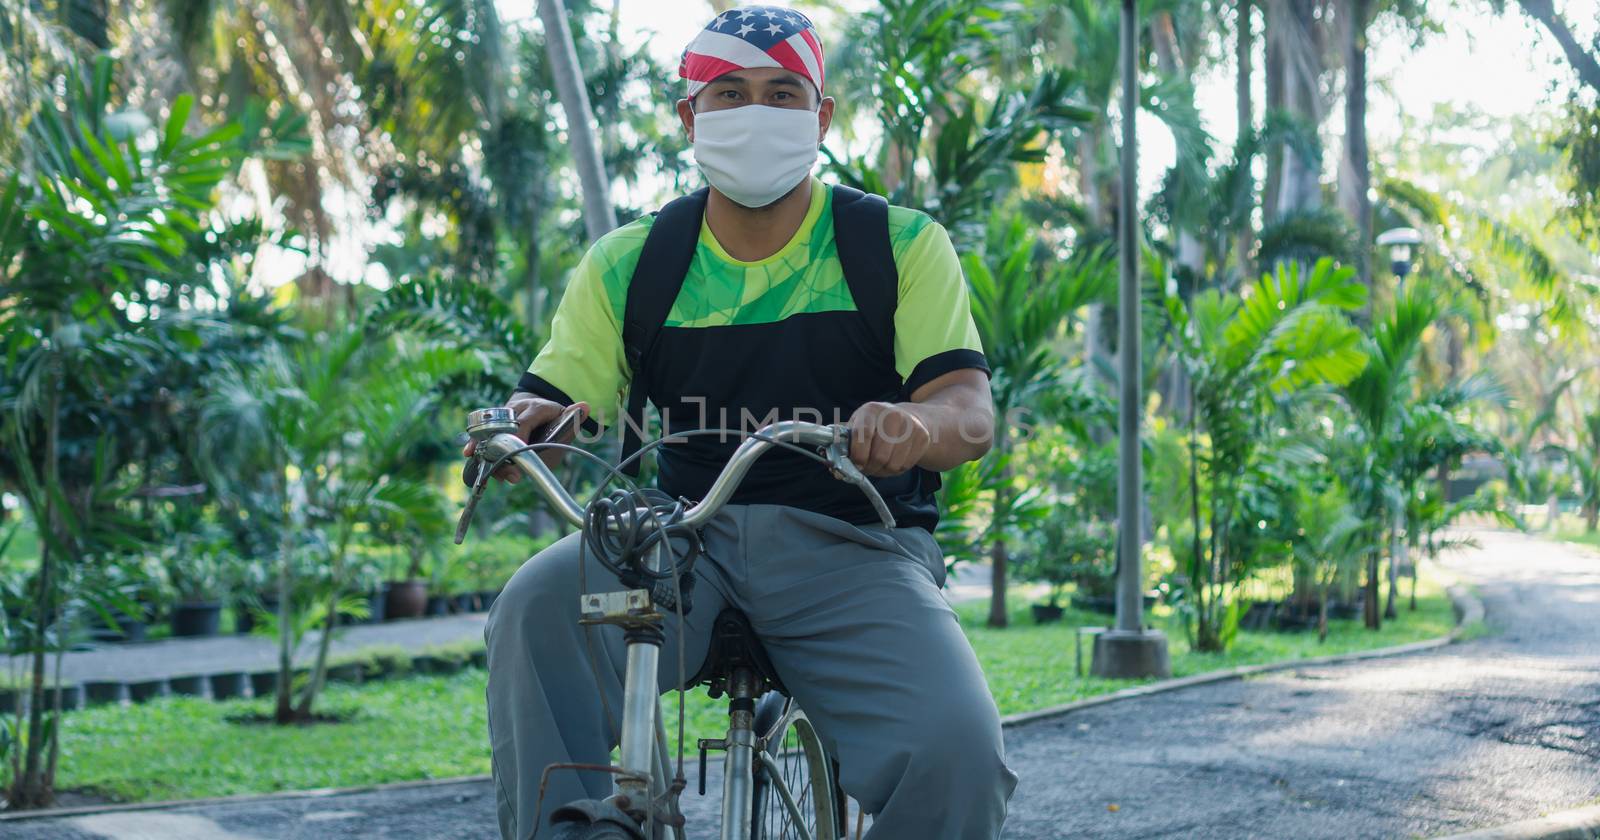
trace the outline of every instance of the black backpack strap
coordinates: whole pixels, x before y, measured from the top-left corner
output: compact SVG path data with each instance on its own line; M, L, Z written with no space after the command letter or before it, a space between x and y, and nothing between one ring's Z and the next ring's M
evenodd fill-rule
M644 243L627 291L622 330L625 356L630 372L629 394L621 457L625 460L636 454L642 445L640 432L644 429L648 387L643 374L645 360L649 355L677 297L693 259L698 241L709 190L704 188L670 202L658 211ZM623 471L630 476L637 476L640 465L636 460Z
M894 357L894 317L898 302L899 276L892 249L888 223L888 203L885 198L843 186L833 186L832 193L835 240L846 281L857 309L874 331L881 351L892 361Z

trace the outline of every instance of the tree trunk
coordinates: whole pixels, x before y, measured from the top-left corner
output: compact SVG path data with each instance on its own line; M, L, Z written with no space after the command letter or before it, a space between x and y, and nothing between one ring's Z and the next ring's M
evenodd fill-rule
M1600 526L1600 502L1590 502L1585 505L1584 510L1585 527L1586 533L1594 534Z
M49 807L55 798L42 763L47 760L49 742L59 737L59 713L54 718L47 737L45 691L46 653L50 638L49 627L62 619L54 595L58 547L71 538L64 534L55 500L60 487L59 444L61 388L59 379L51 377L47 379L50 392L44 453L44 516L41 522L40 561L36 579L35 623L28 635L32 657L32 671L29 691L28 738L22 772L14 781L9 804L16 809ZM60 324L58 318L52 324L52 332L59 330Z
M291 723L294 718L292 699L292 666L294 642L292 628L294 606L291 602L290 570L291 556L289 545L289 527L285 527L280 543L280 550L278 582L278 612L279 672L276 684L276 704L275 721L280 724ZM290 518L286 517L286 525Z
M1002 537L995 540L990 552L992 568L990 609L987 623L988 627L1001 628L1008 626L1008 614L1006 600L1008 554L1006 540Z
M617 226L609 194L610 185L595 132L595 122L564 5L563 0L539 0L539 13L545 32L545 41L559 98L567 118L569 145L579 175L584 201L584 219L589 240L594 241Z
M1363 613L1365 626L1370 629L1376 630L1381 628L1381 615L1379 605L1380 596L1379 575L1379 551L1376 547L1368 551L1366 578L1364 593Z
M1405 516L1403 511L1397 511L1391 536L1391 548L1388 575L1388 589L1384 617L1391 620L1397 618L1396 604L1399 581L1399 567L1405 564L1407 557L1407 540L1405 532Z
M1279 0L1271 0L1263 7L1265 50L1263 71L1265 87L1264 115L1271 115L1283 111L1285 100L1284 55L1278 32L1286 15ZM1266 172L1261 195L1262 218L1270 222L1279 214L1278 201L1279 185L1282 179L1283 145L1275 142L1265 148Z
M1358 238L1355 253L1355 267L1362 282L1371 290L1373 280L1370 257L1373 242L1369 155L1365 122L1366 117L1367 71L1366 36L1371 0L1345 0L1344 9L1346 81L1345 90L1345 147L1340 169L1339 195L1342 208L1352 219ZM1369 293L1366 308L1369 318L1373 298Z
M1325 582L1321 588L1321 596L1318 611L1318 643L1325 643L1328 633L1328 603L1332 593L1331 583Z
M1239 138L1244 138L1254 131L1253 114L1253 55L1254 41L1252 27L1253 0L1238 0L1236 6L1237 10L1235 54L1236 68L1236 116ZM1252 276L1250 257L1254 236L1252 221L1247 214L1236 234L1236 257L1241 285L1248 283Z
M326 666L336 623L339 594L336 586L334 591L329 595L317 655L299 703L295 711L295 718L300 721L309 721L312 716L314 702L322 688L326 671Z
M1274 8L1283 12L1273 16L1273 32L1279 45L1284 110L1295 116L1310 130L1316 130L1321 125L1323 108L1318 87L1322 69L1320 40L1317 36L1315 13L1316 0L1276 0ZM1315 162L1297 151L1289 143L1282 147L1282 175L1279 183L1276 212L1279 217L1295 212L1317 209L1322 203L1318 169Z

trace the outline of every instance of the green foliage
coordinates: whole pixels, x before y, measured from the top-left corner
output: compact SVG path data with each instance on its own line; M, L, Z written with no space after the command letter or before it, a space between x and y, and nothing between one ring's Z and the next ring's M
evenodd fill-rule
M1367 362L1359 332L1348 319L1365 304L1366 291L1350 268L1338 268L1326 258L1304 273L1297 263L1283 264L1238 296L1207 289L1186 302L1174 295L1167 302L1180 360L1191 378L1197 430L1207 436L1205 449L1191 436L1192 479L1206 497L1193 500L1187 526L1188 544L1173 543L1187 563L1197 646L1203 650L1225 649L1233 591L1255 563L1271 561L1264 524L1288 522L1279 500L1294 482L1295 467L1316 462L1320 455L1283 423L1289 400L1327 387L1344 385L1361 374Z

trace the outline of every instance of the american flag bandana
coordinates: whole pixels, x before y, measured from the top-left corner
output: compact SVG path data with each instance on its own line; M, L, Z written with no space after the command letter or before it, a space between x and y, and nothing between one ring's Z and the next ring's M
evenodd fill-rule
M748 6L721 13L689 44L683 56L678 75L688 81L688 97L692 98L710 82L727 73L743 69L763 67L778 67L805 77L814 84L820 95L824 88L824 52L813 24L804 14L778 6Z

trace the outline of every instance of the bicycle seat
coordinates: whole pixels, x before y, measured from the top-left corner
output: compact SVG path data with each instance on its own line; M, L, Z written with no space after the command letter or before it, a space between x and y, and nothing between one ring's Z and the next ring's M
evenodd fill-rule
M687 688L705 684L712 699L726 695L728 682L734 670L742 667L754 672L761 681L763 691L772 690L788 695L771 662L745 615L737 609L726 608L715 619L705 662L690 680Z

